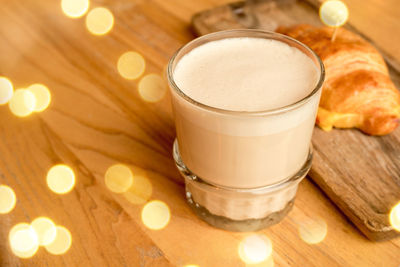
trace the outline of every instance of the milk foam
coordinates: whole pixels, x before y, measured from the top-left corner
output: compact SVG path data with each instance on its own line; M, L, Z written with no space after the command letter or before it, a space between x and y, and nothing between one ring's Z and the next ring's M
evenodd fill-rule
M192 50L179 61L174 72L174 79L179 88L190 97L199 102L214 107L237 111L260 111L282 107L298 101L308 95L314 89L317 79L318 71L311 59L298 49L276 40L257 38L241 37L239 38L229 38L206 43Z

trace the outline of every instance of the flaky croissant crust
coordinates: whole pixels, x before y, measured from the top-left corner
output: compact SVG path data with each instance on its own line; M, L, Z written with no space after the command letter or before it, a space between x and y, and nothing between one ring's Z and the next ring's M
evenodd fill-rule
M389 77L388 69L380 53L370 44L359 36L342 28L338 29L335 41L331 41L333 29L328 27L317 27L302 24L292 27L281 27L276 31L292 37L307 45L317 53L324 63L326 73L316 124L325 130L329 130L333 127L342 128L351 128L355 127L370 135L384 135L393 131L399 125L400 111L400 94Z

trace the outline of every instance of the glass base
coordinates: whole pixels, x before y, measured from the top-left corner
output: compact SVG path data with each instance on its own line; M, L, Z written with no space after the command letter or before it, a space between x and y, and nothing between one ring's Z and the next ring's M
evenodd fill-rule
M238 231L243 232L259 230L280 222L291 209L293 205L299 182L305 177L311 166L312 158L312 151L311 147L306 161L302 168L294 175L278 183L262 187L250 189L230 188L217 186L209 183L197 176L186 167L180 156L177 140L175 140L173 148L173 154L176 165L181 174L185 179L185 185L187 201L189 205L198 217L215 227L231 231Z
M294 203L294 199L290 200L286 205L284 209L280 211L274 212L263 218L258 219L235 220L222 216L215 215L211 213L204 207L194 201L191 196L191 193L187 191L186 193L187 201L189 205L197 216L206 222L214 227L230 231L239 232L244 232L257 231L276 224L282 220L289 212L292 208Z

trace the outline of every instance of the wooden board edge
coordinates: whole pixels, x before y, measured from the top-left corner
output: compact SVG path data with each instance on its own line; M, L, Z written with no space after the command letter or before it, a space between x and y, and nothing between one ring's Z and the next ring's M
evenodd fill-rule
M355 227L357 229L367 238L372 241L384 241L392 239L398 237L400 234L390 227L376 227L374 223L370 221L365 221L359 216L359 212L356 207L352 207L342 200L337 192L336 192L325 183L320 173L313 169L312 168L307 175L314 184L321 189L321 190L333 204L335 206L337 206L339 212L342 212Z

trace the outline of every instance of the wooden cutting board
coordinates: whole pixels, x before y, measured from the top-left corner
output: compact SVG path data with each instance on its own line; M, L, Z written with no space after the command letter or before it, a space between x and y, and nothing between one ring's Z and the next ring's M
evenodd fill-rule
M314 148L314 160L309 176L328 196L358 228L363 233L371 240L382 240L392 238L400 234L391 227L389 221L389 213L391 208L400 201L400 128L389 135L381 137L370 137L357 130L333 130L329 132L324 132L316 126L312 141ZM303 1L290 0L262 1L237 2L202 12L195 15L192 20L193 29L198 35L202 35L221 30L239 28L255 28L273 31L280 25L288 26L300 23L308 23L314 25L321 25L318 13L316 0L310 3ZM400 71L395 69L399 64L391 59L389 66L392 78L397 87L400 88ZM351 25L345 25L348 29L357 32ZM252 10L254 16L249 15ZM390 57L385 57L388 61Z

